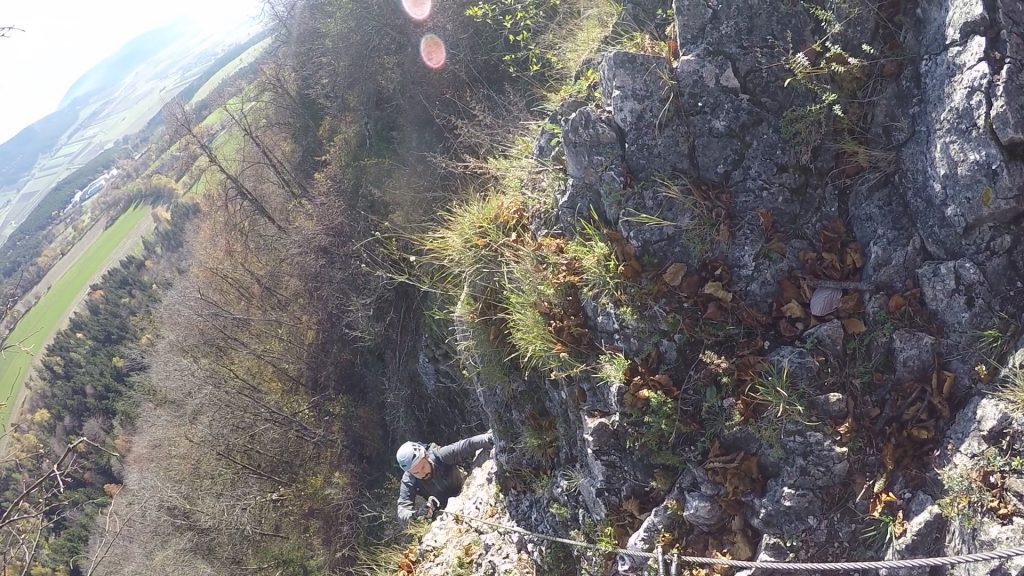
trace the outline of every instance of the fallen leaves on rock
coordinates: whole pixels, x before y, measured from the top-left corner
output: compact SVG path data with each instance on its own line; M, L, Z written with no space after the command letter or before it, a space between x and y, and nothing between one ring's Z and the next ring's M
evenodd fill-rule
M704 286L703 293L714 296L723 302L727 303L733 301L733 294L727 291L721 282L710 282Z
M846 318L841 320L842 325L846 334L856 336L864 333L867 331L867 327L861 319L857 318Z
M776 227L774 216L771 211L762 208L757 210L757 214L761 225L762 235L762 249L767 253L771 253L784 256L786 252L785 239Z
M723 508L733 518L721 530L720 540L724 545L723 550L733 559L747 560L754 557L755 549L753 533L746 521L744 510L744 501L753 495L759 495L763 492L764 481L761 475L757 455L741 452L727 453L715 439L712 443L709 456L703 467L707 473L708 479L722 486L723 492L720 502Z
M626 370L625 377L627 388L624 398L625 405L633 409L640 410L647 406L651 394L660 393L671 399L675 399L679 392L672 379L669 375L658 373L660 358L657 351L653 351L639 361L630 363Z
M607 231L605 234L606 238L611 245L616 259L619 263L619 273L627 279L634 280L640 278L643 273L643 266L636 257L636 249L621 233L614 231Z
M663 274L662 277L663 281L670 286L674 287L678 287L680 284L687 271L687 266L682 263L672 263Z
M844 321L844 327L847 334L860 334L865 323L858 318L864 311L862 299L859 292L832 286L828 283L856 282L865 263L862 249L841 221L835 221L819 233L820 251L804 251L799 254L804 270L797 275L780 281L780 290L774 302L773 316L778 333L786 340L795 340L807 330L832 317L837 317Z

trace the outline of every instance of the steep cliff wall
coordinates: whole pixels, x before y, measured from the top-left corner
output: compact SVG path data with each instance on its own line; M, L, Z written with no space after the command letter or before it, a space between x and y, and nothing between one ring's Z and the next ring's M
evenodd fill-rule
M1021 374L1012 362L1001 372L1024 313L1024 121L1020 61L1024 54L1024 8L1014 0L847 1L810 5L772 0L675 0L670 56L613 50L599 56L599 101L564 101L539 135L535 155L565 172L565 184L556 191L557 212L532 224L536 237L573 238L595 215L623 265L637 264L631 307L580 294L580 307L595 350L619 352L630 365L619 380L579 372L556 379L512 369L486 346L464 347L477 370L476 391L498 440L494 459L479 466L453 510L540 532L651 550L657 542L700 555L721 553L735 558L845 560L952 554L1024 543L1018 408L996 390ZM424 539L420 568L427 574L569 573L585 570L640 570L634 563L563 549L445 518ZM963 574L1016 574L1024 565L1016 560L951 570ZM669 7L633 2L625 15L639 20ZM488 341L465 326L465 340Z

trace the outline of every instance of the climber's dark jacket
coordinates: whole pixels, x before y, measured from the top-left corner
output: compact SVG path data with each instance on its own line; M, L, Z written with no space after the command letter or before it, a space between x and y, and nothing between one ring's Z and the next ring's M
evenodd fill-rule
M458 495L465 479L465 475L458 465L472 458L479 449L490 447L493 443L491 433L485 433L441 447L431 444L427 451L427 456L433 467L431 476L425 480L418 479L408 472L404 472L399 493L397 515L400 520L407 521L419 515L414 508L415 497L420 496L426 498L433 496L438 499L441 509L444 509L449 498Z

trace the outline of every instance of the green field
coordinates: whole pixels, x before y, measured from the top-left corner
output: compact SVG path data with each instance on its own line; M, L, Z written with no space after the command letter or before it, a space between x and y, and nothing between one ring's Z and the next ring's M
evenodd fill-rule
M31 354L15 350L8 350L0 360L0 401L8 404L0 412L0 422L5 428L9 423L16 399L35 357L40 356L45 345L78 303L79 296L93 277L139 222L150 214L150 207L144 205L131 208L99 236L96 240L51 287L36 305L32 307L18 323L7 342L11 344L21 342L21 346L30 350Z
M271 41L270 37L253 46L244 52L237 58L225 66L207 81L196 93L191 100L189 104L195 104L211 93L218 85L244 66L255 60L267 48Z

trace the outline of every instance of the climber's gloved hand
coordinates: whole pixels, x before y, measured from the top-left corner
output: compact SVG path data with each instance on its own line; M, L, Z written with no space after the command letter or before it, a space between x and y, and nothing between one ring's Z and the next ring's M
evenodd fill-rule
M433 496L430 496L427 501L427 506L425 512L425 517L428 519L434 519L435 516L440 508L440 504L437 498Z

